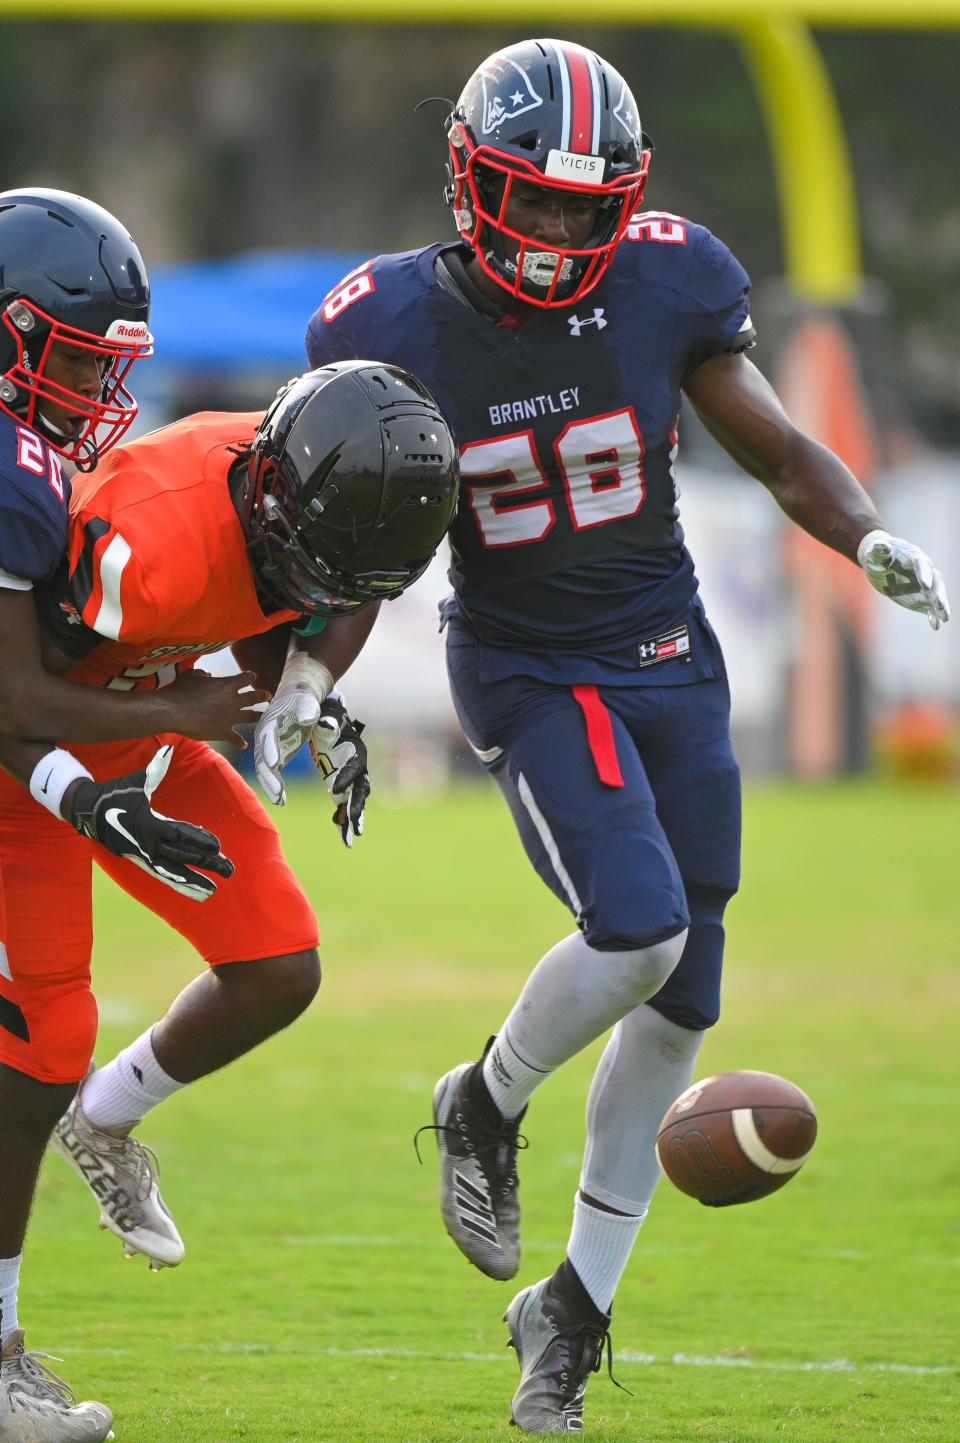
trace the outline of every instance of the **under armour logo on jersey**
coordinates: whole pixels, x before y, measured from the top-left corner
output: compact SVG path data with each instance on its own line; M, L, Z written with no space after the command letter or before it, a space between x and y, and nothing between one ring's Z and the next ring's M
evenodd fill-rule
M581 320L576 314L567 318L571 331L572 336L579 337L583 328L589 325L596 325L599 331L605 328L608 323L604 316L604 308L595 308L592 316Z

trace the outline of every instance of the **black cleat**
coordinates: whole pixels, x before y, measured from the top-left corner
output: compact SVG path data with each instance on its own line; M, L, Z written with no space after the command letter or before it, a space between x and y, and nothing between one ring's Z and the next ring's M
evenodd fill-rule
M610 1315L601 1313L592 1302L572 1265L566 1259L552 1276L519 1292L503 1315L511 1334L508 1345L516 1349L521 1370L521 1381L512 1401L511 1422L529 1433L583 1432L584 1390L591 1374L600 1370L605 1344L610 1362Z
M489 1097L481 1073L482 1062L463 1063L441 1078L435 1088L433 1102L434 1123L441 1163L441 1210L447 1232L466 1257L486 1275L497 1280L508 1280L516 1274L520 1260L518 1180L516 1165L517 1149L526 1145L519 1133L520 1117L509 1121L502 1118Z

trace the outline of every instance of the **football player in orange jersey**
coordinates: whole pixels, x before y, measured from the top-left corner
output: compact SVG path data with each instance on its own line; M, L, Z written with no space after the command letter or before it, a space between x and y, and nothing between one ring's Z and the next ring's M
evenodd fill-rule
M92 1187L104 1225L157 1267L181 1262L184 1243L159 1193L152 1159L130 1131L156 1103L243 1054L301 1014L320 984L316 920L262 805L225 760L203 742L162 734L141 740L61 749L19 740L0 744L0 881L0 1141L25 1223L39 1159L40 1116L56 1121L53 1143ZM196 415L117 449L92 474L75 478L66 558L53 579L36 590L47 665L89 686L157 691L191 668L201 654L284 628L292 633L289 655L264 727L258 771L280 792L280 769L298 742L309 740L338 804L335 819L346 841L361 829L367 785L363 743L332 688L366 640L381 600L397 596L426 569L452 517L458 490L457 455L448 427L428 392L400 368L361 361L332 365L290 383L266 414ZM209 964L156 1024L104 1068L87 1075L98 1022L90 981L90 873L94 860L127 891L189 938ZM151 796L158 785L166 813L210 827L233 866L184 840L180 855L150 855ZM202 872L236 869L235 881L218 889Z

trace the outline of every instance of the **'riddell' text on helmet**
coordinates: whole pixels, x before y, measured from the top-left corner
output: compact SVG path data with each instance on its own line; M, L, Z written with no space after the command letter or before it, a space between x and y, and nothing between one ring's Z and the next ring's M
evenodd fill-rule
M314 615L341 615L374 601L395 598L427 569L452 519L458 497L459 471L456 447L446 421L429 392L414 376L396 366L361 360L330 364L296 379L280 392L254 438L238 500L254 568L261 585L282 607Z
M40 432L55 450L85 471L125 435L137 413L137 403L125 384L134 361L152 354L153 342L148 326L150 301L145 265L135 244L121 223L105 209L82 197L53 189L18 190L0 192L0 409ZM89 394L69 387L47 372L58 353L89 358L97 364Z
M595 286L611 262L629 220L641 204L652 149L643 132L632 93L619 73L596 54L570 42L543 39L520 42L489 57L470 78L447 122L450 179L446 194L461 240L473 249L483 271L512 295L538 307L568 306L577 302ZM583 246L547 248L506 224L506 215L516 181L593 198L598 202L595 229Z

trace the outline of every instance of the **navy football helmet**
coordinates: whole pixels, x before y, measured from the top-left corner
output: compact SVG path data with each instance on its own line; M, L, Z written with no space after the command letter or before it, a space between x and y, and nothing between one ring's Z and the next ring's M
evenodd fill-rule
M277 396L254 437L238 496L238 509L246 530L253 568L263 588L281 607L315 615L343 615L374 601L395 598L425 572L453 518L459 489L458 453L448 426L433 397L415 377L396 366L361 360L330 364L291 381Z
M148 327L150 295L145 267L137 246L115 216L84 197L49 189L20 189L0 193L0 409L42 433L55 450L85 470L125 435L137 412L137 403L125 384L135 360L152 354L153 340ZM46 374L53 351L59 347L94 355L102 378L99 394L93 397L68 388ZM53 425L44 413L45 404L69 415L68 431Z
M472 248L483 271L515 297L539 307L574 305L598 283L644 193L652 146L641 128L636 101L622 76L598 55L574 43L542 39L520 42L490 56L471 76L446 124L449 147L449 184L445 194L462 241ZM586 245L579 248L545 248L504 223L512 188L518 178L546 188L598 198L596 226Z

